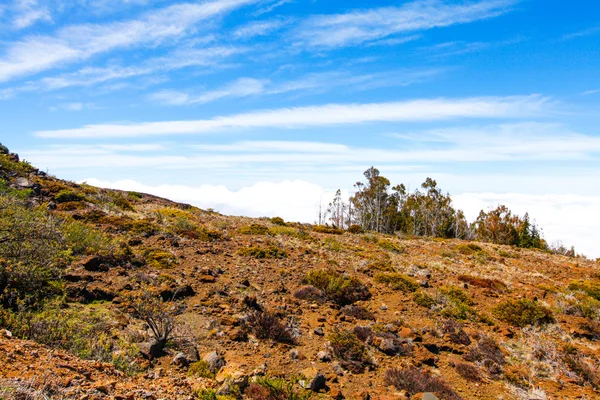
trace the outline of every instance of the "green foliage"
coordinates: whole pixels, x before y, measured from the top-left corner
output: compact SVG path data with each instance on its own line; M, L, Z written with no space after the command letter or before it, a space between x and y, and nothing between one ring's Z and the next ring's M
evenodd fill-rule
M548 323L554 320L551 310L547 308L535 301L523 298L522 299L512 300L507 300L497 305L493 310L493 314L499 319L512 325L519 327L524 327L528 325Z
M326 237L323 243L325 247L333 251L339 252L339 251L343 250L343 245L333 237Z
M413 301L417 304L421 306L429 309L436 305L436 300L431 296L425 292L421 291L416 293L415 293L413 297Z
M383 283L390 285L393 289L398 290L405 292L415 292L420 286L418 282L406 275L399 273L377 273L374 278L376 282Z
M273 245L266 247L266 248L255 246L244 248L239 249L237 253L242 256L252 257L258 259L275 258L279 259L286 258L287 256L286 252Z
M127 198L122 194L118 192L111 191L110 194L111 199L113 204L119 208L120 209L126 211L134 211L134 208Z
M72 220L63 225L62 229L67 246L71 249L73 255L89 255L99 253L108 253L112 247L112 240L99 230L78 221Z
M366 300L370 298L370 294L367 288L361 281L356 278L339 274L334 271L320 270L312 270L307 273L303 280L304 284L313 286L322 291L327 299L340 305L348 305L360 300Z
M132 192L128 192L128 196L134 199L141 199L143 198L143 194L139 192L131 191Z
M60 292L59 287L56 283L61 274L61 266L60 262L65 250L64 239L61 233L61 222L41 207L33 207L22 201L13 197L1 195L0 200L0 302L5 307L16 308L18 303L27 306L36 305L44 299L51 297Z
M456 250L460 253L464 255L472 255L478 252L482 252L483 250L480 246L474 243L469 243L465 244L461 244L456 246Z
M274 225L285 226L287 225L284 220L280 217L274 217L270 219L271 223L276 224Z
M439 292L448 298L452 302L457 303L461 303L469 306L474 304L472 300L468 294L463 290L455 286L446 286L439 289Z
M311 229L315 232L329 234L341 235L345 232L343 230L338 228L334 226L322 225L316 225Z
M243 226L238 229L238 232L242 234L251 235L265 235L269 232L269 228L263 225L257 224L252 224L248 226Z
M0 152L0 170L4 171L8 173L12 173L22 177L26 176L35 170L29 163L25 162L20 162L14 157L8 154Z
M399 245L399 244L389 240L383 239L377 242L378 246L385 250L390 251L396 253L402 253L405 251L403 247Z
M356 234L360 234L364 233L364 229L359 225L357 224L353 224L349 226L347 230L349 233Z
M255 400L308 400L313 394L309 391L297 388L294 383L280 378L261 377L257 377L249 386L245 391L244 394L248 399Z
M202 360L191 363L189 367L188 372L188 376L193 377L199 377L213 379L215 378L215 373L211 371L210 366L207 361Z
M525 248L533 248L546 249L548 244L541 238L541 233L535 224L530 221L527 212L522 218L517 215L513 215L511 211L505 205L500 205L495 209L491 210L486 213L482 210L474 223L476 236L478 240L507 245L512 245Z
M60 203L77 202L85 201L86 200L85 196L72 190L67 189L63 189L54 196L54 201L60 204Z
M157 249L149 249L144 252L144 257L145 263L149 266L153 268L162 269L167 269L173 267L177 263L177 259L174 254L170 252Z
M570 283L569 288L570 290L583 292L597 300L600 300L600 281L583 280L585 281L575 281Z
M373 364L366 347L352 331L334 330L328 337L333 355L339 360L342 367L354 373L358 373L363 372L366 367Z

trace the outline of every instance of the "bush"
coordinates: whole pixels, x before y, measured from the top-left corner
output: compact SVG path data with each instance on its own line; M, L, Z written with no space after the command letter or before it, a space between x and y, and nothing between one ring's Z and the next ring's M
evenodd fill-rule
M463 290L455 286L447 286L439 289L439 292L446 297L453 303L460 303L469 306L474 304L473 301L467 293Z
M469 275L459 275L458 280L465 282L474 286L490 289L496 291L502 291L506 289L506 284L499 280L495 279L491 279L476 277Z
M471 344L471 340L467 334L463 329L463 325L457 321L453 319L449 319L443 322L442 328L442 332L447 335L449 335L450 340L454 343L458 344L467 345L467 346Z
M359 305L348 305L344 307L341 310L344 315L349 316L356 318L360 320L376 320L374 314L364 307Z
M173 267L177 262L177 258L171 252L154 249L149 249L144 252L144 259L146 264L150 267L160 269L167 269Z
M385 378L385 384L394 386L397 390L406 390L411 397L417 393L430 392L435 393L445 400L462 400L462 397L458 394L444 381L440 378L427 374L412 365L410 368L403 369L392 368L386 371Z
M338 228L334 226L322 225L315 225L317 226L313 226L312 230L315 232L329 234L341 235L345 232L343 230Z
M360 300L368 300L371 296L369 290L361 281L356 278L342 275L333 271L319 270L312 270L303 278L303 283L314 287L322 291L327 299L342 306L350 304Z
M242 234L251 235L265 235L269 232L269 228L263 225L256 224L252 224L249 226L243 226L238 229L238 232Z
M481 375L479 369L475 365L468 363L464 363L458 362L460 363L456 363L455 368L459 374L464 378L470 381L475 382L481 382L482 380Z
M86 200L85 196L68 189L64 189L59 192L54 196L54 200L56 203L79 202Z
M488 372L491 376L502 374L502 368L506 363L504 354L497 343L490 337L483 335L481 335L476 345L471 348L464 356L465 361L478 362L487 368Z
M364 233L364 229L359 225L355 224L351 225L350 225L347 230L349 233L356 234L360 234Z
M255 311L248 315L245 321L246 328L253 332L256 337L260 339L270 339L281 343L294 344L296 341L296 337L292 328L283 324L277 315L269 311Z
M188 376L193 377L199 377L211 379L215 379L215 373L210 369L210 365L205 360L202 360L191 363L188 370Z
M519 327L524 327L528 325L541 324L553 322L554 319L551 311L537 302L523 298L521 299L504 301L493 308L493 314L499 319L512 325Z
M254 246L246 248L239 249L237 253L242 256L246 256L255 258L259 259L272 258L282 259L287 257L287 253L276 246L272 245L265 248Z
M413 297L413 300L416 304L429 309L433 307L437 303L435 299L431 296L425 292L421 291L416 293L415 293Z
M592 297L597 300L600 300L600 281L591 281L587 280L585 281L572 282L569 286L569 289L575 291L581 291Z
M564 356L563 359L568 368L580 377L583 382L589 383L592 387L596 389L600 389L600 370L597 363L593 364L588 363L582 355L577 353L569 353Z
M362 343L354 333L350 331L345 331L335 330L328 336L333 355L339 360L342 367L353 373L362 373L366 367L374 364L368 354L366 346Z
M294 294L294 297L304 300L319 301L324 300L325 296L324 292L311 285L301 286Z
M276 225L282 226L286 226L287 225L284 220L280 217L274 217L270 219L270 222Z
M378 246L385 250L390 251L396 253L402 253L406 250L398 244L393 242L392 241L383 239L384 240L379 240L377 243Z
M112 240L100 231L78 221L73 220L63 225L63 230L66 243L74 255L95 254L99 252L109 252L112 246Z
M312 394L310 391L300 389L296 389L293 383L279 378L259 377L247 387L244 393L245 397L252 400L306 400L310 398Z
M377 273L374 278L376 282L387 284L391 287L396 290L400 290L404 292L414 292L420 287L419 283L414 280L406 275L398 273Z
M483 252L483 250L480 246L473 243L470 243L466 244L461 244L456 246L456 250L460 253L464 255L472 255L478 252Z

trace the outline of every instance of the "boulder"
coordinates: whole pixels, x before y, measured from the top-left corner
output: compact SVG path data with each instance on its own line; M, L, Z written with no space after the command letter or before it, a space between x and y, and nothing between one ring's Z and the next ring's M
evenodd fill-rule
M214 352L207 353L201 358L207 363L209 368L212 372L216 374L222 368L226 365L226 361L219 355L217 351L212 351Z
M174 365L181 367L186 368L189 366L189 361L187 357L183 352L178 352L171 362L173 366Z
M317 392L321 390L326 388L326 379L325 375L315 368L308 368L304 370L303 369L302 373L306 379L300 383L306 389L313 390L311 391Z

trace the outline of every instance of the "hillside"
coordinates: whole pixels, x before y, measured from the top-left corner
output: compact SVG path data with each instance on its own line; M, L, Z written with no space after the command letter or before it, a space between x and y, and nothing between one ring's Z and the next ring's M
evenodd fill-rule
M347 232L333 228L262 218L231 217L144 194L103 189L64 181L43 173L7 152L0 153L0 296L0 398L129 399L223 399L230 398L271 399L341 398L356 399L436 399L421 393L432 392L440 399L591 399L600 397L600 263L583 258L555 255L546 251L462 240Z

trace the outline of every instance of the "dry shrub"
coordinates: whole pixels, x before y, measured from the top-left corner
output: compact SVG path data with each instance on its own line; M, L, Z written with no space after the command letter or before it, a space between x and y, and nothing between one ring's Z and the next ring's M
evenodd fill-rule
M340 235L341 235L345 232L343 230L338 228L334 226L322 225L315 225L317 226L313 226L312 230L315 232L322 233Z
M342 367L353 373L360 373L364 371L367 366L372 366L373 364L366 347L352 331L348 331L334 330L328 337L334 357L338 359Z
M493 314L499 319L512 325L519 327L524 327L528 325L543 324L553 322L554 320L551 310L535 301L523 298L522 299L512 300L507 300L497 305L493 310Z
M471 348L464 356L465 361L478 362L485 367L490 375L497 376L502 373L502 368L506 363L504 353L495 340L489 336L481 335L476 345Z
M468 363L464 363L458 362L460 363L456 363L455 368L459 374L464 378L470 381L475 382L481 382L482 380L479 368L472 364Z
M429 392L435 393L445 400L462 400L462 397L457 393L441 378L430 375L413 366L405 369L392 368L386 371L385 378L385 384L394 386L397 390L406 390L410 396L414 395L418 393Z
M252 224L248 226L243 226L238 229L238 232L242 234L251 235L265 235L269 232L269 228L263 225L257 224Z
M327 299L342 306L350 304L362 300L368 300L371 296L367 287L357 278L345 276L334 271L320 270L312 270L303 278L303 283L313 286L322 291Z
M582 354L581 354L574 349L572 350L567 350L567 354L563 358L563 360L568 367L572 371L580 377L582 383L587 383L596 389L600 389L600 369L598 366L598 362L592 363L588 362Z
M349 233L356 234L360 234L364 233L364 229L359 225L355 224L351 225L350 225L347 230Z
M506 284L499 280L495 279L482 278L469 275L459 275L458 280L469 284L475 286L490 289L494 291L504 291L506 288Z
M443 322L442 329L443 334L447 334L452 342L457 344L466 345L471 345L471 341L468 335L463 329L463 325L457 321L453 319L449 319Z
M245 327L249 330L259 339L270 339L282 343L292 344L296 343L296 338L293 329L289 326L284 325L276 314L270 311L260 311L256 310L248 315L245 320Z
M311 285L306 285L301 287L294 293L294 297L304 300L316 301L320 301L324 300L325 296L324 292Z
M356 318L360 320L376 320L374 314L364 307L359 305L348 305L344 307L341 310L344 315L349 316Z

